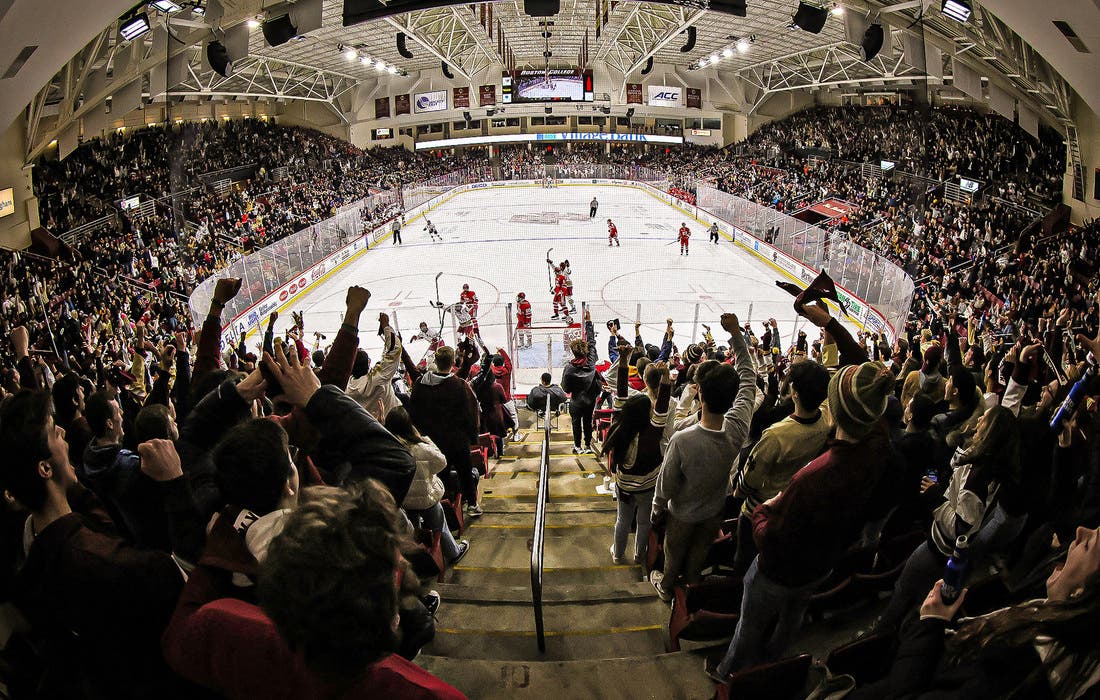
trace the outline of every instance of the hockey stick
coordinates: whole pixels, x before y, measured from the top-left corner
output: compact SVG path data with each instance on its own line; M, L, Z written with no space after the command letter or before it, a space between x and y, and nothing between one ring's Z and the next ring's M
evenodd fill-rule
M547 250L546 254L548 278L548 283L552 290L553 287L553 281L551 268L552 264L550 261L550 254L553 249L552 247Z

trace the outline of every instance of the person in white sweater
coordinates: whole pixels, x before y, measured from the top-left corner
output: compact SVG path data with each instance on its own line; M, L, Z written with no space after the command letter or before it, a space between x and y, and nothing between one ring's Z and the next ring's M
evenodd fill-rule
M401 404L393 389L393 377L401 364L402 342L390 325L388 315L382 312L379 316L379 334L383 339L384 352L380 360L372 368L368 354L361 349L357 353L350 378L345 392L353 398L379 421L384 421L386 415ZM379 413L379 401L381 401L381 413Z
M430 438L421 436L413 424L406 410L400 406L387 413L384 424L387 430L406 446L416 461L416 474L401 507L412 521L422 520L425 528L441 531L441 548L445 562L449 565L454 565L468 552L469 544L467 540L456 541L447 525L444 511L439 502L444 493L444 486L438 475L447 465L446 458Z

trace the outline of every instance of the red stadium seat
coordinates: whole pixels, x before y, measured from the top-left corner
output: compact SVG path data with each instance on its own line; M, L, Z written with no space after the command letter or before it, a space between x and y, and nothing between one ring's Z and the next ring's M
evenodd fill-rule
M736 672L727 683L718 685L715 696L716 700L792 700L804 698L806 681L813 659L808 653Z
M694 584L678 586L674 589L674 599L669 622L669 652L680 651L680 638L698 641L724 639L732 636L739 616L743 583L737 578L728 577Z

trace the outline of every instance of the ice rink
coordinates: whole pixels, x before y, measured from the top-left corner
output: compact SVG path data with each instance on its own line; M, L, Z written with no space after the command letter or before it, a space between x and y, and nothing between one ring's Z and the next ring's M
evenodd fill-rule
M516 365L529 369L546 367L550 344L553 364L560 362L563 328L551 319L552 297L546 258L548 248L555 263L570 260L578 321L582 302L589 305L602 360L606 355L606 320L617 317L632 340L634 320L641 320L643 341L659 345L667 317L673 319L677 347L702 339L702 324L710 324L719 345L727 340L718 323L722 313L731 312L750 322L759 337L769 316L778 321L785 351L797 331L791 296L774 285L781 273L722 236L719 244L709 243L705 225L643 190L635 187L567 184L548 189L537 186L496 187L457 194L404 224L402 245L394 245L388 238L338 271L283 312L275 327L281 332L291 323L290 310L304 311L307 335L320 330L331 340L340 326L347 286L364 285L373 295L361 321L361 345L376 359L382 343L376 334L378 311L389 312L415 361L421 359L428 344L411 340L422 320L442 332L449 345L454 342L453 319L429 305L436 299L436 274L443 273L438 282L440 299L446 304L456 302L465 282L480 298L478 314L481 336L490 348L507 347L509 329L515 330L515 294L524 291L534 310L535 347L521 352ZM684 221L692 231L689 256L680 256L676 233ZM617 225L621 246L608 248L607 218ZM424 228L430 219L442 235L442 242L432 242ZM595 218L589 218L589 205L594 196L600 202ZM817 339L817 329L806 329L810 341ZM512 303L510 324L505 309Z

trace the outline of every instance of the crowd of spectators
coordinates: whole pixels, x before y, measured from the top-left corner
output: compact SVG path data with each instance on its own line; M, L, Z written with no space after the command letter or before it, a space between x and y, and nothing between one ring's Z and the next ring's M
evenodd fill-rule
M462 696L407 661L430 638L439 597L423 585L472 546L451 536L447 519L479 516L479 479L469 448L487 430L502 449L515 422L508 353L467 340L415 364L384 314L378 316L385 354L375 362L356 346L369 291L351 287L340 332L327 347L309 346L304 321L276 340L270 318L261 353L219 352L223 308L240 290L240 280L219 280L202 328L192 330L184 296L236 254L270 244L368 194L476 164L476 156L357 150L320 134L258 123L152 130L87 145L70 165L49 165L40 182L44 220L63 228L97 216L96 205L69 207L84 178L99 201L113 203L140 182L149 196L193 182L192 174L235 162L227 143L275 134L280 159L263 160L253 178L220 194L206 188L180 205L90 233L71 262L5 251L0 330L8 340L0 389L0 484L5 494L3 591L25 620L29 655L11 680L46 697L195 697L201 687L229 697ZM949 689L991 698L1008 687L1065 699L1093 693L1100 654L1093 637L1100 592L1100 422L1094 364L1100 355L1100 226L1094 222L1049 239L1018 241L1025 218L1007 202L966 205L920 191L904 179L867 182L850 166L789 153L754 164L743 154L708 149L632 154L616 149L610 161L678 172L690 167L723 189L785 211L831 196L859 205L839 230L923 277L909 322L893 343L870 333L852 337L821 304L797 307L818 337L802 334L785 348L772 320L759 335L730 315L720 319L728 340L677 347L624 341L610 324L609 364L601 364L590 318L559 389L544 376L542 394L568 393L576 445L609 456L620 497L612 560L623 562L630 530L636 530L633 558L648 563L651 528L664 560L650 578L662 600L700 579L722 529L736 542L730 592L743 598L733 641L708 670L717 679L781 656L794 646L803 613L839 568L902 534L923 533L903 567L877 631L899 649L885 680L856 690L861 698ZM908 159L932 158L921 174L984 172L994 187L1041 194L1051 166L1036 145L977 115L932 113L933 142L919 158L893 130L908 115L859 117ZM830 130L849 109L806 112L761 131L750 145L833 149L846 158L878 157L865 133ZM943 601L938 580L957 537L968 536L975 574L991 571L1008 589L1003 610L970 608L952 641L944 637L966 600ZM150 149L175 137L196 160L184 173ZM544 159L540 152L510 147L501 153L501 171L518 172ZM619 408L603 441L591 417L605 391ZM1054 413L1082 377L1076 411L1051 430ZM580 168L593 155L581 150L563 165Z

